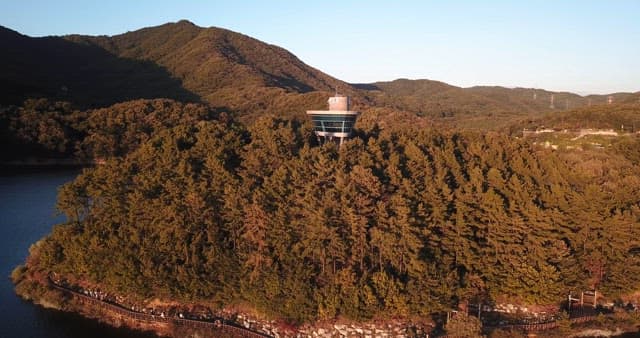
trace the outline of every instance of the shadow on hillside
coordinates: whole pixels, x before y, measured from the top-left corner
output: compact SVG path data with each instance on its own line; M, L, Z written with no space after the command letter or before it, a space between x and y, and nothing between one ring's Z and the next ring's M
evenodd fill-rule
M284 88L295 92L302 93L306 93L317 90L311 86L304 83L296 79L293 75L286 73L282 76L277 75L269 73L265 73L270 80L268 83L269 86Z
M360 83L351 83L352 86L358 89L363 90L381 90L378 86L374 84Z
M200 102L200 97L182 86L181 80L175 78L164 68L152 62L121 58L97 46L87 43L77 43L58 37L30 38L0 26L0 44L4 47L0 57L0 103L11 104L19 104L25 99L31 97L44 97L72 102L83 108L103 107L118 102L142 98L167 98L189 102Z

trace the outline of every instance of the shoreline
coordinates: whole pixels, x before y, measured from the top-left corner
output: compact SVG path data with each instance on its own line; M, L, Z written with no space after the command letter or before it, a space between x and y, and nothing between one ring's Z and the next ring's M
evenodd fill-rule
M77 168L94 166L102 163L101 161L89 160L82 160L75 158L29 158L25 159L17 159L0 161L0 170L4 171L14 169L50 169Z
M154 296L143 298L135 294L121 294L110 291L99 283L78 279L74 274L60 275L40 265L39 245L37 241L31 248L25 264L17 266L10 275L18 296L46 308L52 308L94 319L112 326L152 332L158 336L177 337L217 337L222 336L256 338L276 337L289 338L315 337L320 338L347 337L392 337L397 338L446 336L435 320L417 316L404 318L379 318L361 322L337 318L321 321L316 321L297 326L275 319L267 319L248 303L244 305L240 303L227 305L221 308L202 299L191 301L182 301L170 298L162 299ZM634 335L640 332L640 312L617 311L606 315L601 314L571 318L558 318L542 325L534 324L488 326L486 322L481 332L491 337L522 337L529 335L544 337L585 337L586 332L609 332L616 335L621 333ZM466 316L463 310L463 322Z
M176 316L175 312L170 316L163 317L141 312L139 307L129 310L127 305L115 304L100 299L102 294L91 293L87 294L53 283L47 272L32 270L27 262L27 266L20 266L13 271L11 278L16 287L15 292L22 298L40 306L77 314L116 327L125 327L136 330L151 332L162 337L222 337L236 337L257 338L280 337L284 338L303 337L376 337L380 336L401 338L410 337L430 337L432 326L416 324L410 321L394 320L362 323L350 322L318 322L295 327L276 320L270 320L251 315L245 311L230 309L223 309L215 312L215 317L221 319L220 322L194 319L185 311L184 317ZM178 304L183 309L189 308L188 304Z
M189 326L184 324L192 321L187 321L174 318L164 318L147 315L130 310L121 305L111 304L101 300L58 285L41 273L28 271L23 267L23 276L15 283L15 271L11 276L16 286L16 294L23 299L31 302L35 305L79 315L117 328L122 327L143 332L152 333L159 337L219 337L224 332L226 337L268 338L266 335L229 334L231 330L210 330L216 323L212 322L202 327Z
M161 315L149 314L142 312L130 310L121 305L116 303L112 303L75 291L72 289L59 284L49 277L48 280L50 286L62 292L80 299L81 304L97 307L101 307L120 315L134 319L137 321L152 324L171 324L179 326L187 326L211 330L216 334L225 334L225 336L233 336L237 334L244 337L257 338L267 338L271 336L250 330L231 323L227 323L225 318L220 317L209 320L178 318L172 318Z
M234 316L226 316L212 317L207 320L186 317L172 315L172 317L141 312L139 308L130 310L124 305L111 303L96 294L85 293L70 286L65 286L63 281L54 281L47 272L31 270L27 267L18 267L11 276L16 288L16 292L20 297L40 306L78 314L116 327L125 327L136 330L151 332L162 337L238 337L257 338L280 337L373 337L381 336L392 337L434 337L433 327L428 330L409 329L409 322L395 321L393 329L383 324L376 326L369 323L328 325L320 323L307 324L300 327L283 329L276 326L274 321L256 319L244 313L236 312ZM591 333L601 336L616 336L634 334L638 332L638 326L625 321L625 319L612 316L596 316L587 323L580 323L569 320L570 332L559 328L560 324L546 330L524 331L507 326L498 328L502 332L534 335L540 337L592 337Z

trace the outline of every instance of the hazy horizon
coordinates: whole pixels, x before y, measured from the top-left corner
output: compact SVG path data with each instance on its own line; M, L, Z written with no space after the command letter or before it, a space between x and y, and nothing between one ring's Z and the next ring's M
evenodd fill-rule
M113 35L170 22L188 20L199 26L226 28L287 49L311 66L349 83L369 83L379 81L390 81L400 78L437 80L460 87L487 86L520 87L573 92L582 95L640 91L640 68L636 64L640 57L640 23L635 17L640 11L640 2L626 1L607 3L593 1L539 2L525 4L496 1L479 3L458 1L443 3L405 1L391 5L376 0L365 4L332 2L314 3L278 2L190 3L186 4L144 1L129 3L124 1L90 4L75 0L51 3L42 1L6 1L0 4L0 24L31 37L68 34Z

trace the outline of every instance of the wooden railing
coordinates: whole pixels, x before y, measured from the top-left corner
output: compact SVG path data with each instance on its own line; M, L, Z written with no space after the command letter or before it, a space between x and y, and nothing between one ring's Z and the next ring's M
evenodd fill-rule
M263 338L271 336L240 326L223 318L216 318L212 320L203 320L169 317L162 316L134 311L124 307L124 306L95 298L56 283L49 277L49 284L54 288L74 296L84 303L99 307L130 318L139 321L149 322L172 323L179 326L184 326L199 329L208 329L223 336L228 336L248 338ZM491 326L485 326L485 328L495 328L521 330L526 332L547 330L557 328L559 325L557 320L553 320L548 322L521 324L511 324ZM596 319L596 315L584 315L569 319L571 323L584 323Z
M53 288L74 296L84 304L89 304L93 306L101 308L138 321L162 323L173 323L174 325L188 327L196 329L207 329L215 332L217 336L227 336L247 338L263 338L271 336L243 327L228 321L223 318L216 318L212 320L202 320L181 318L160 316L159 315L149 314L131 310L121 305L109 302L86 295L82 293L56 283L49 277L49 283Z
M550 321L537 323L519 324L511 324L491 326L487 326L484 328L492 328L509 329L526 331L526 332L547 330L557 328L559 325L558 320L552 320ZM572 324L578 323L582 323L594 320L597 317L593 315L588 315L586 316L575 317L569 319Z

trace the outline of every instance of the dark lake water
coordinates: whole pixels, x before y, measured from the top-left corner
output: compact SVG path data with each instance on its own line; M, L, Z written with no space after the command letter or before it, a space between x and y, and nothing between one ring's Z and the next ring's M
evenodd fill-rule
M0 338L86 338L90 337L105 338L146 338L157 337L152 334L123 329L117 329L76 315L54 310L45 309L22 300L15 295L9 276L14 267L23 263L28 253L29 246L50 232L52 225L64 221L64 217L55 215L55 205L57 189L60 185L73 179L80 170L18 170L0 172Z

